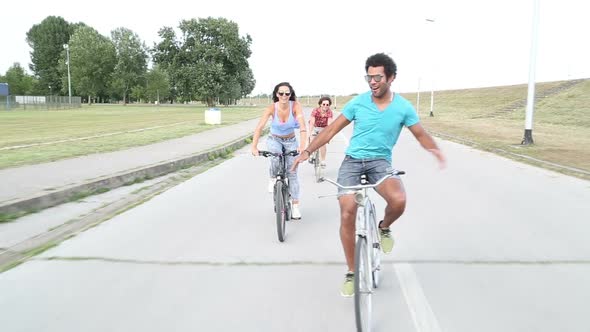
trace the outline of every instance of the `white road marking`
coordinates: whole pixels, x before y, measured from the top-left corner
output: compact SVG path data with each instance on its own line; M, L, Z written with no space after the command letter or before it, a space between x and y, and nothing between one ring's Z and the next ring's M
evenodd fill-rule
M394 265L396 273L414 323L417 332L440 332L442 331L439 325L438 321L431 308L414 271L410 264L404 263Z

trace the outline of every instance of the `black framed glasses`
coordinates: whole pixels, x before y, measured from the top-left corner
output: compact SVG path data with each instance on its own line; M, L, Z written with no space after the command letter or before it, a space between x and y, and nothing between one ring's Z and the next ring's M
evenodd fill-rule
M289 96L292 94L289 92L279 92L277 93L281 96Z
M382 80L385 76L380 74L376 74L378 75L367 75L366 74L365 79L369 84L371 81L371 80L375 80L375 82L381 82Z

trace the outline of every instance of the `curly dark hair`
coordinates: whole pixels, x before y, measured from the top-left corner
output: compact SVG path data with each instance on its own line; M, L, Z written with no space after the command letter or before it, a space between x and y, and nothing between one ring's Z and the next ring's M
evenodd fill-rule
M275 86L272 94L273 102L278 102L279 98L276 96L279 88L283 86L285 86L289 88L291 93L289 99L291 101L296 101L296 95L294 90L290 83L286 82L281 82Z
M323 96L319 99L318 104L320 106L321 106L323 102L324 101L328 101L330 106L332 103L331 98L328 96Z
M369 67L376 67L383 66L387 78L397 75L397 67L395 63L391 57L383 53L377 53L367 58L365 66L365 71L367 72Z

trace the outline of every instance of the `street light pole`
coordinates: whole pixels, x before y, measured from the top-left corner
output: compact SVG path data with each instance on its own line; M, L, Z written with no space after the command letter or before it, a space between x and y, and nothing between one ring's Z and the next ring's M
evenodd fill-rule
M525 126L524 137L521 143L523 145L530 145L534 144L532 133L532 128L534 108L535 98L535 81L536 63L537 41L539 18L539 0L534 0L533 17L531 44L529 63L529 73L528 90L526 110L525 121Z
M72 103L71 96L72 98L71 89L71 84L70 65L69 45L70 44L64 44L63 47L66 51L66 55L67 59L66 62L67 66L68 82L68 87L69 101L70 107Z
M429 117L434 117L434 112L433 114L434 108L434 76L433 71L434 71L432 67L434 67L433 64L434 60L431 60L431 76L432 74L431 81L431 101ZM434 24L435 20L436 19L430 18L426 18L426 22ZM431 37L432 41L434 40L433 33L435 32L431 33Z
M421 79L419 76L418 81L418 89L417 94L416 111L419 115L420 105L420 84Z

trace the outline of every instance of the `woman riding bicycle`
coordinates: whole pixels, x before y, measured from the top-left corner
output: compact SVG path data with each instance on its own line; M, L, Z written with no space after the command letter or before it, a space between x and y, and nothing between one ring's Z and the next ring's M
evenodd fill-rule
M254 156L258 156L258 150L257 146L263 128L269 119L272 119L270 126L270 134L267 139L267 148L269 152L280 153L295 150L299 152L303 151L307 137L304 116L301 104L297 101L295 92L291 85L287 82L282 82L275 86L273 92L273 104L269 105L264 111L255 129L252 142L251 151ZM291 170L295 156L286 156L286 163L290 194L293 200L291 218L294 219L301 219L301 214L299 208L299 202L300 194L297 170ZM270 173L269 192L273 191L275 178L278 172L278 163L275 158L271 158ZM295 128L300 128L300 139L298 143L295 133Z
M318 103L319 107L316 108L312 111L310 119L310 132L311 130L310 142L325 128L332 122L333 117L333 113L330 107L332 102L329 96L324 96L319 99ZM323 145L320 149L320 163L321 167L325 168L326 164L325 165L326 154L327 152L326 145ZM314 163L313 162L310 158L310 163Z

